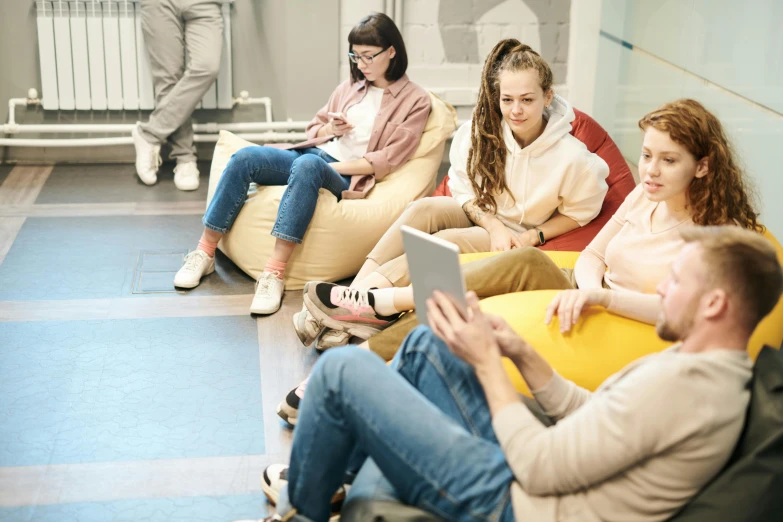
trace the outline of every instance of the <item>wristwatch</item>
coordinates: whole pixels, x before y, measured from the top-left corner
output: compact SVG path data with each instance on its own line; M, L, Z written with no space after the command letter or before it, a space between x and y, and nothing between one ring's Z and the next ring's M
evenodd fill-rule
M542 245L544 245L546 241L545 238L543 231L536 227L534 230L536 230L538 235L539 241L539 246Z

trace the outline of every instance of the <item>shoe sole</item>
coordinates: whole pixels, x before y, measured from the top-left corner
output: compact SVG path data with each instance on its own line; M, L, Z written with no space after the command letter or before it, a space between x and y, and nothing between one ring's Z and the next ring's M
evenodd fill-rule
M147 186L152 186L156 184L158 180L157 181L157 177L154 179L149 180L145 179L139 175L138 176L138 172L137 171L137 175L142 182Z
M197 287L200 283L201 279L215 272L215 269L214 262L212 266L207 272L206 271L196 283L192 285L185 285L174 283L175 288L179 288L190 289Z
M284 401L278 404L276 412L279 417L290 425L295 427L297 423L298 414L298 410L290 407Z
M262 475L261 483L263 492L270 503L274 506L276 506L279 499L279 494L266 484ZM341 507L346 495L343 487L342 493L338 492L332 499L331 503L339 502L340 509ZM329 522L338 522L340 519L340 513L337 513L330 515Z
M251 303L250 312L251 314L260 315L271 315L277 312L281 308L282 298L280 302L275 309L265 309L253 308Z

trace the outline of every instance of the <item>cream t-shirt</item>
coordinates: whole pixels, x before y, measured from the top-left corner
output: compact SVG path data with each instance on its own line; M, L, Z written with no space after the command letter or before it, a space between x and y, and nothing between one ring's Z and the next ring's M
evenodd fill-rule
M681 228L694 224L690 218L678 222L674 222L660 229L653 228L652 216L656 209L665 203L651 201L645 197L642 185L637 185L610 220L585 250L586 253L595 255L608 267L604 276L604 280L609 288L616 290L624 290L648 294L655 294L657 285L667 277L671 264L684 246L684 241L680 235Z
M344 135L317 146L322 150L330 155L338 161L348 161L360 159L365 155L372 132L375 119L380 109L383 97L384 89L368 85L368 91L362 100L348 108L345 115L348 122L354 126L352 130Z

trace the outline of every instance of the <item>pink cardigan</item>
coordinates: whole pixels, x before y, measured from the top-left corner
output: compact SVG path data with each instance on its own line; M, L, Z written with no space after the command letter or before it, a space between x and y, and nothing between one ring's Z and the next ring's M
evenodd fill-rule
M431 104L428 92L409 80L405 75L384 90L381 106L374 122L372 134L364 158L373 165L374 175L353 175L348 190L342 192L342 199L359 199L364 198L376 182L405 163L414 153L418 145L431 109ZM307 141L283 147L289 149L314 147L333 139L333 135L316 137L318 132L329 120L326 112L343 112L363 99L367 92L365 80L354 83L347 79L335 89L328 102L315 116L306 129Z

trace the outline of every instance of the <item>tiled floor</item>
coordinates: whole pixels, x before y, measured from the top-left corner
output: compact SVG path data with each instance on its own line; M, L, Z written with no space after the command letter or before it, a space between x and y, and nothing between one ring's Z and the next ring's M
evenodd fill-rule
M218 497L201 497L134 499L108 502L84 502L11 508L0 508L0 520L7 522L49 520L63 522L128 522L147 521L151 522L190 521L195 522L200 521L209 522L217 520L232 520L239 513L263 513L267 508L263 496L255 494Z
M9 165L0 165L0 185L4 182L13 167Z
M205 201L208 187L206 180L209 169L209 162L199 162L199 169L203 174L203 181L197 191L185 192L177 190L173 182L173 164L167 163L163 164L158 174L158 181L153 191L141 182L135 173L135 166L128 164L86 165L58 165L53 171L36 200L36 204L45 204L66 203L70 204L85 203L150 202Z
M0 268L0 300L87 299L131 296L140 255L143 251L188 251L196 246L201 233L201 219L198 215L151 216L63 217L57 218L27 218ZM223 256L216 275L205 278L204 283L186 294L191 295L228 295L253 293L254 282Z
M268 463L286 461L292 436L275 415L275 404L303 377L316 358L312 350L301 346L290 326L292 314L301 307L301 292L286 295L282 309L272 317L254 318L247 313L255 282L219 253L216 272L192 291L174 291L169 282L182 253L194 248L201 232L200 216L206 199L206 166L201 164L203 187L193 194L176 191L170 169L164 169L156 187L143 187L133 175L133 166L82 165L48 168L0 166L0 402L0 521L138 521L258 519L269 510L260 489L260 473Z

